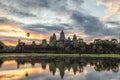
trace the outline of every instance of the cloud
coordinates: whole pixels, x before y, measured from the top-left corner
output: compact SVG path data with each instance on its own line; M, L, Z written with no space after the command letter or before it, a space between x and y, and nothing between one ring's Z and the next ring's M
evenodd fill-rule
M23 11L21 8L21 10L16 8L16 6L12 6L12 4L5 4L1 2L0 3L0 7L2 7L4 12L6 12L8 14L22 18L25 17L37 17L31 13ZM16 4L17 4L17 3L16 2Z
M12 19L11 19L6 15L1 12L0 13L1 13L0 16L0 24L13 24L18 23Z
M37 41L37 42L42 40L43 39L47 39L48 41L49 38L47 34L45 35L38 33L40 34L36 34L29 30L23 29L20 27L16 25L6 24L1 24L0 27L0 41L2 41L7 45L18 45L16 44L18 40L19 39L23 39L21 40L26 41L27 40L26 33L29 32L30 32L31 36L30 34L30 41L35 41L33 40Z
M110 71L104 71L98 72L93 69L94 68L88 67L84 67L84 69L86 69L88 73L84 74L82 71L81 73L77 72L75 76L74 74L71 70L70 72L65 71L65 74L63 80L81 80L79 79L84 80L119 80L120 78L119 74L120 76L120 72L117 73L117 74ZM55 72L59 74L55 74L55 76L51 75L49 71L45 71L41 73L31 74L30 76L21 78L20 80L22 80L31 79L31 78L35 80L41 80L39 79L44 80L61 80L60 75L58 70ZM37 72L38 72L41 70L39 69Z
M108 11L111 12L115 13L120 11L120 0L98 0L98 3L104 5L108 6Z
M0 18L0 24L11 23L8 19L1 17Z
M95 35L97 33L101 33L101 32L105 26L104 25L100 20L93 16L83 14L79 12L74 12L71 17L75 22L77 24L80 30L81 28L82 27L85 33L89 35Z
M74 29L68 24L59 24L53 25L45 24L47 25L43 24L45 25L41 24L31 24L29 25L24 25L25 28L35 33L44 33L49 34L47 33L53 32L64 30L69 30L72 29L70 30ZM49 31L50 32L48 32L48 31Z
M106 21L106 23L118 26L120 26L120 21Z
M19 23L27 24L38 23L36 24L41 23L53 23L55 22L56 24L56 18L57 20L59 19L58 23L62 22L64 23L69 22L71 21L67 19L69 19L69 15L71 14L71 10L79 10L79 9L83 3L85 1L83 0L51 0L53 1L47 0L20 0L21 1L17 0L1 0L0 3L0 7L1 7L3 12L9 16L10 18L11 19Z
M20 12L20 14L23 10L23 15L25 11L26 12L30 11L28 12L30 13L34 13L31 11L35 11L40 12L41 8L42 8L45 9L43 8L49 9L53 11L54 10L55 11L59 11L60 13L61 10L64 11L73 9L73 7L80 7L81 5L84 1L85 0L51 0L53 1L47 0L34 0L36 1L30 0L19 0L21 1L17 0L10 0L12 1L7 0L1 0L0 3L2 8L3 6L4 10L9 12L13 13L13 10L15 14ZM9 1L9 3L7 2ZM25 14L26 15L28 13Z
M1 40L4 44L5 42L5 45L12 46L16 46L18 43L18 39L21 39L22 42L24 42L28 41L28 38L18 37L16 37L12 36L14 37L4 36L0 36L0 42ZM45 37L40 37L40 35L38 36L39 35L35 36L34 34L34 38L30 38L29 40L30 41L26 43L29 44L33 43L32 42L32 41L36 41L36 44L40 44L42 42L42 38L46 38L48 40L50 38L48 38L44 36ZM32 33L32 35L33 35L33 34Z
M75 10L71 17L74 21L75 25L77 26L80 31L81 31L82 28L82 32L83 30L85 34L89 35L87 39L86 37L87 41L89 38L89 41L92 37L92 39L98 37L100 37L101 35L102 38L108 36L115 36L119 34L120 27L119 29L119 27L115 28L109 28L104 24L105 23L101 21L96 17L89 15L82 14L81 12L75 12ZM116 24L118 23L116 22L117 23L113 22L110 22L110 21L107 23Z
M102 18L105 20L115 19L113 18L117 19L114 17L116 17L118 13L119 16L120 8L120 0L99 0L97 1L99 5L107 6L106 7L106 9L107 7L106 12L109 14L105 16Z
M107 24L117 26L117 23L113 22L104 22L99 20L98 18L88 14L83 13L81 6L81 5L85 3L85 1L83 0L0 0L0 9L1 7L0 13L0 24L6 25L6 24L9 25L12 27L9 27L8 27L6 31L4 27L3 29L5 30L0 30L3 37L3 34L8 36L8 33L12 35L12 37L14 36L15 38L18 34L18 37L24 36L25 38L25 33L28 32L29 32L32 34L34 34L34 38L47 38L48 40L48 36L55 32L56 33L60 32L61 30L65 30L66 34L72 36L70 35L76 34L80 36L85 35L83 36L88 36L89 39L94 38L100 36L112 36L117 34L119 28L109 28L108 29ZM23 32L21 34L18 30L18 29L12 29L15 28L17 28L15 27L13 27L13 25L16 26L21 30L23 30ZM4 18L1 14L8 15L5 17ZM99 0L99 2L103 2L103 0ZM106 3L105 0L104 3ZM104 5L101 3L100 3L100 4Z
M114 74L115 73L112 73L108 72L110 73L104 72L100 72L102 73L96 72L94 72L94 71L90 73L83 77L85 77L85 80L119 80L120 77L118 76L120 74L119 72L118 75Z

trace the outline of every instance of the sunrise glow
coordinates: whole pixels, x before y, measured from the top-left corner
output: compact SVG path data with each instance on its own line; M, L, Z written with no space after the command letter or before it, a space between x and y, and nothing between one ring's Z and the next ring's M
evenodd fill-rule
M8 0L1 0L0 3L0 29L0 41L4 42L7 46L8 45L14 46L17 45L18 38L23 40L27 39L26 34L28 31L30 34L29 40L30 38L32 42L34 40L39 40L45 39L49 40L51 34L54 33L59 34L61 30L64 30L66 35L66 39L69 35L72 39L72 35L77 34L79 38L82 38L87 42L91 41L96 38L102 38L106 37L113 38L117 38L119 34L120 26L120 0L79 0L75 1L73 0L57 1L59 2L54 5L54 0L52 2L46 1L47 4L40 5L38 4L43 4L38 0L34 1L30 0L29 3L29 5L27 1L23 1L19 2L19 0L13 1L11 0L8 4ZM57 38L59 38L59 35L57 35ZM9 4L12 3L13 3L13 5ZM37 6L33 6L33 4L35 5ZM22 4L23 2L24 4L24 5Z

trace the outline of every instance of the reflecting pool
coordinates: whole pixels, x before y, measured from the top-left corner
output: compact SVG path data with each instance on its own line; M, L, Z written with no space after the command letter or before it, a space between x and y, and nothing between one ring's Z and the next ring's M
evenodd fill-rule
M48 57L42 56L44 57L8 57L10 58L5 57L1 57L0 60L0 80L120 80L120 59L118 58L99 58L81 57Z

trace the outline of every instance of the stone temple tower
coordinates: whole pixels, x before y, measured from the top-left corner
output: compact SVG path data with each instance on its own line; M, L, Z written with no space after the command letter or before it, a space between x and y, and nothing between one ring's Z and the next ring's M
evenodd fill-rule
M60 34L60 39L58 40L63 41L65 40L65 35L63 29Z

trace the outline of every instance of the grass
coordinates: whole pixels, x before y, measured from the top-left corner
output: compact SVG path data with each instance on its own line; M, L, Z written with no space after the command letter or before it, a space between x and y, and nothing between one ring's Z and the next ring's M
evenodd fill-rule
M71 57L80 57L78 56L87 57L119 57L120 59L120 54L56 54L46 53L48 54L44 53L43 54L41 53L0 53L0 57L4 57L15 56L61 56L59 57L63 56L64 58L64 56Z
M82 54L82 56L95 57L119 57L120 59L120 54Z
M81 56L78 54L56 54L46 53L48 54L44 53L43 54L41 53L0 53L0 57L15 56Z

